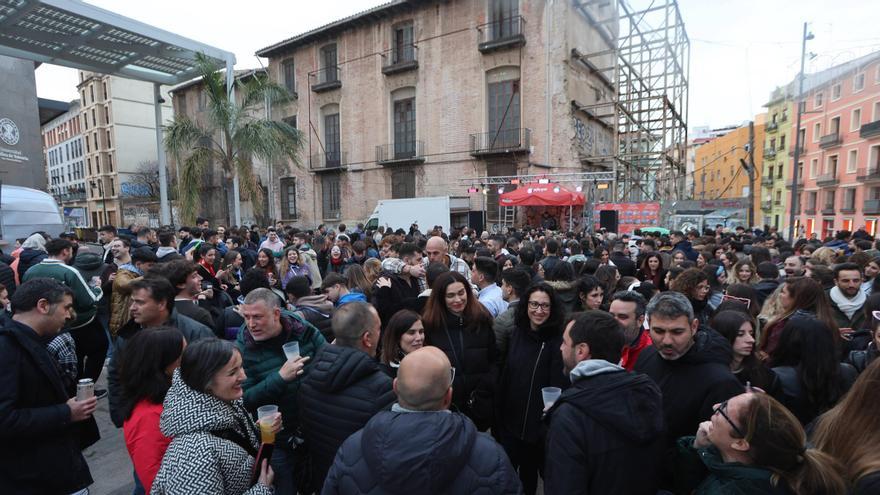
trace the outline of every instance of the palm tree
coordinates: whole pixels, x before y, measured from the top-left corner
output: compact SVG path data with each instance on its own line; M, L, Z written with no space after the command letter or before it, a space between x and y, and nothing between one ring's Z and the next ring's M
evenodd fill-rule
M228 196L232 179L237 173L243 194L250 201L257 216L262 212L262 191L258 177L253 170L253 159L257 158L273 166L286 159L299 166L298 154L303 145L302 134L288 123L258 117L263 106L289 101L291 96L284 87L271 81L262 73L235 81L239 101L230 100L225 79L235 74L223 74L211 60L202 54L197 54L197 63L207 98L206 120L204 126L185 115L178 114L163 128L165 133L164 143L166 150L176 157L178 165L178 192L181 221L191 224L199 212L201 191L203 186L206 168L213 162L220 163L227 186L224 190Z

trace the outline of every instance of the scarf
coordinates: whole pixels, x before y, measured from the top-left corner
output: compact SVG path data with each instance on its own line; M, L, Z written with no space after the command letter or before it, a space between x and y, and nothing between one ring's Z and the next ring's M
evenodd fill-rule
M200 260L199 264L208 271L208 272L212 277L216 277L216 273L213 265L209 264L203 259L204 260Z
M861 290L858 291L856 296L852 299L847 298L840 290L840 289L836 286L831 289L830 294L831 299L844 314L851 320L854 314L864 306L866 299L865 293Z

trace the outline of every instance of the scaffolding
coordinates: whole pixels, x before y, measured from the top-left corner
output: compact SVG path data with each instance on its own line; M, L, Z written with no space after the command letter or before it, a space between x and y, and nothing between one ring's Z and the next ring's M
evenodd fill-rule
M615 122L614 133L616 143L610 156L591 157L589 161L610 165L615 174L614 197L619 201L660 201L685 199L687 124L690 44L676 0L574 0L576 7L601 35L608 48L585 54L575 53L577 58L611 83L614 93L609 100L589 105L578 105L578 109L604 122ZM609 1L616 2L616 17L597 20L595 7L607 5ZM600 62L616 51L614 65L603 67Z

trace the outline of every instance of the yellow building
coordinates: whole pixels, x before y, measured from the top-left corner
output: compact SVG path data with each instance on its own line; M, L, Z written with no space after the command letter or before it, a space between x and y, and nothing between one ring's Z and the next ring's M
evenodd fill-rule
M747 171L741 166L741 159L749 163L749 154L747 150L749 141L749 125L745 124L700 146L695 153L694 188L694 200L745 198L749 195L749 179ZM761 211L761 195L760 184L763 167L763 155L761 151L764 139L764 114L757 117L754 127L754 139L755 147L754 160L756 170L754 204L754 223L759 226L762 222Z

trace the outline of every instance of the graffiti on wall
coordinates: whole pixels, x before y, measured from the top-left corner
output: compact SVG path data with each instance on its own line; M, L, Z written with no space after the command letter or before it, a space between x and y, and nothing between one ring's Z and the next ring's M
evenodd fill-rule
M573 125L575 132L575 140L580 153L587 156L606 156L611 153L612 133L603 125L598 122L589 120L585 121L581 117L573 116Z

